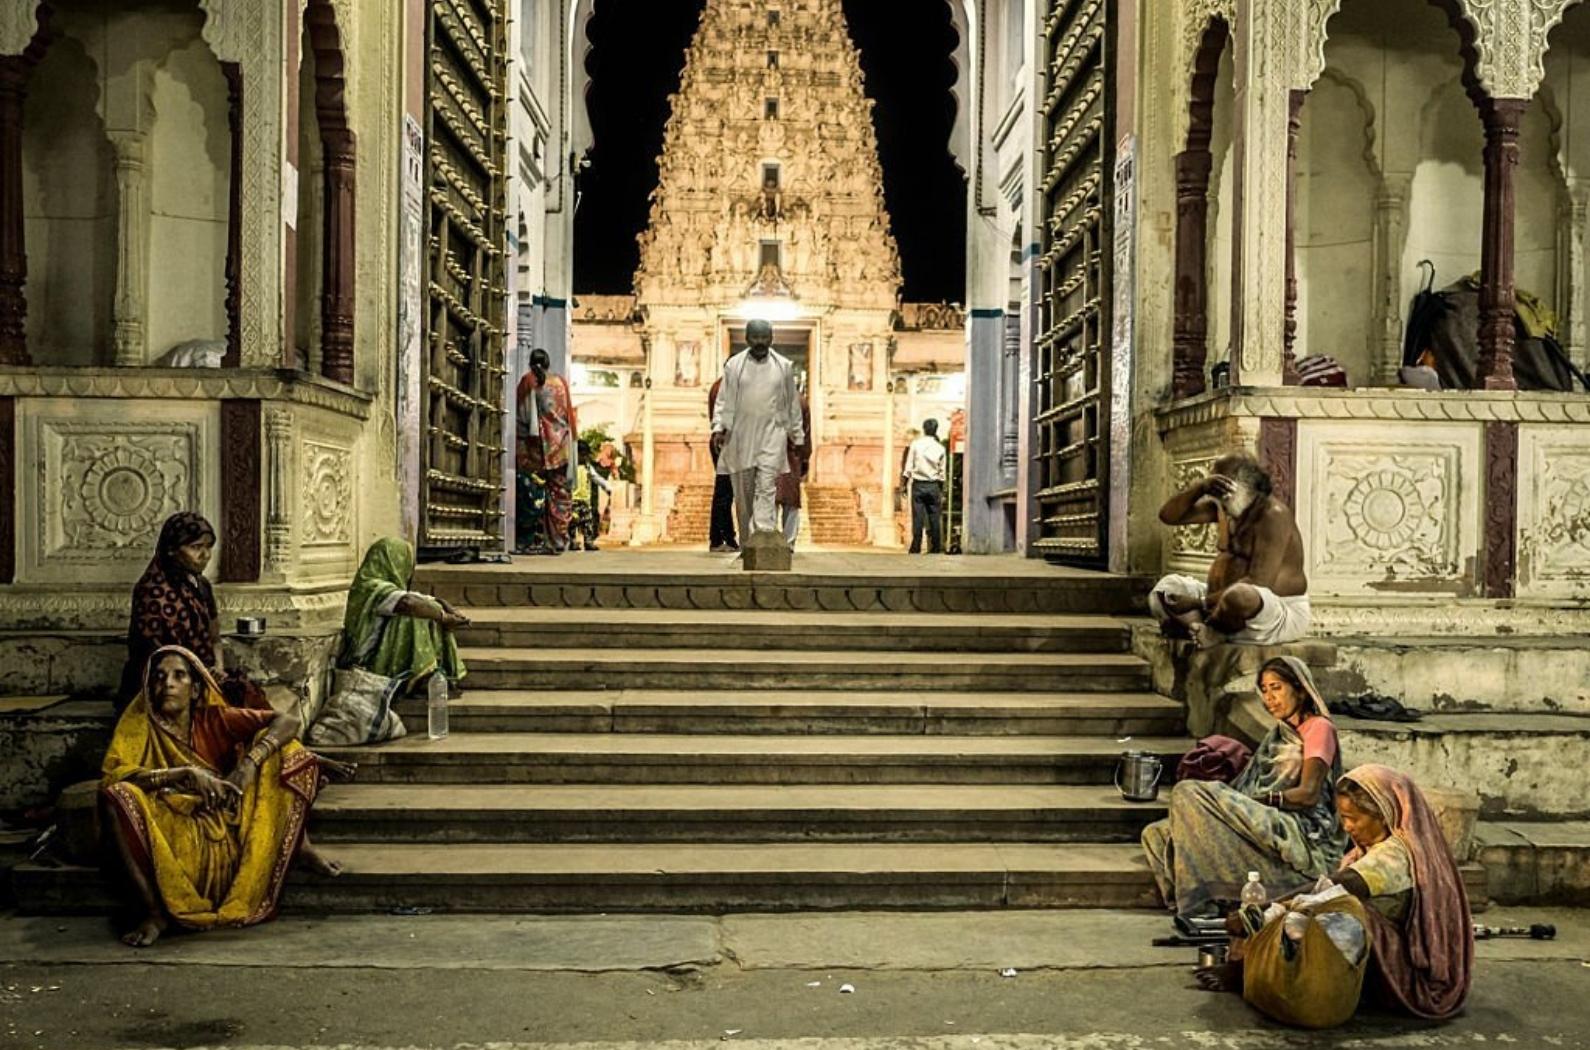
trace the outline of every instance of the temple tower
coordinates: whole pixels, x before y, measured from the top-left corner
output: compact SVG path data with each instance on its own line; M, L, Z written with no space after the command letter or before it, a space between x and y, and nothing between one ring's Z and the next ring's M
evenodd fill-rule
M706 395L728 353L742 345L745 321L759 316L775 323L777 349L797 362L809 397L817 448L810 485L853 494L855 538L892 543L893 530L881 528L882 461L891 339L900 286L899 257L885 208L871 104L839 0L708 0L671 104L648 229L643 232L635 288L650 391L651 490L636 538L696 539L681 510L699 486L711 486Z

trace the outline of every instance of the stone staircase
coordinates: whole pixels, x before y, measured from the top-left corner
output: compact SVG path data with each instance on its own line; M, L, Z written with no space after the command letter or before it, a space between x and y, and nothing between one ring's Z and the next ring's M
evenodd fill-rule
M676 491L674 503L667 520L667 536L670 543L706 544L710 535L711 508L714 485L711 481L705 484L687 483L680 486Z
M1127 651L1140 585L1129 579L1038 568L1023 576L806 576L787 574L552 573L540 567L444 567L425 570L417 584L467 608L475 624L462 634L470 689L450 705L451 736L440 742L426 738L422 705L405 702L411 735L388 745L337 752L360 763L358 783L326 789L312 817L315 840L348 862L349 872L335 881L295 875L284 905L294 911L705 911L868 908L1149 907L1156 901L1135 837L1164 805L1124 803L1111 783L1117 755L1129 746L1174 759L1186 746L1180 705L1150 691L1148 664ZM25 911L83 907L95 877L85 869L18 869L17 896Z
M857 546L867 541L867 520L861 508L858 491L847 486L829 486L807 485L804 491L805 515L809 519L813 542L823 546Z

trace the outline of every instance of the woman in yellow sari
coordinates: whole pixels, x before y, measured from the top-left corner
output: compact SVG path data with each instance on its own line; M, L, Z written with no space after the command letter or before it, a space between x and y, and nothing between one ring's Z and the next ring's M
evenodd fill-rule
M337 874L339 867L316 854L303 838L307 816L322 780L319 759L296 742L300 721L291 714L228 707L209 671L193 653L181 647L167 645L150 656L141 692L121 715L103 764L101 797L107 826L144 915L123 941L138 948L154 944L171 922L193 929L249 925L273 918L288 867L295 858L323 874Z

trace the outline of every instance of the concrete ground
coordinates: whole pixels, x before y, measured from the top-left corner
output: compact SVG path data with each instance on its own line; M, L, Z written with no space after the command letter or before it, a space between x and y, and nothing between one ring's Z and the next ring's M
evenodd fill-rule
M1193 950L1153 948L1147 943L1169 925L1153 913L1096 911L911 914L519 917L441 916L287 919L253 930L174 936L141 953L117 944L103 919L0 917L0 1047L59 1048L157 1047L308 1048L558 1048L703 1050L731 1043L764 1050L1131 1050L1150 1047L1261 1050L1286 1047L1590 1047L1590 914L1494 909L1483 916L1488 924L1557 923L1556 942L1482 941L1474 990L1465 1016L1441 1026L1365 1010L1350 1026L1328 1033L1301 1033L1267 1023L1235 996L1202 993L1190 978Z

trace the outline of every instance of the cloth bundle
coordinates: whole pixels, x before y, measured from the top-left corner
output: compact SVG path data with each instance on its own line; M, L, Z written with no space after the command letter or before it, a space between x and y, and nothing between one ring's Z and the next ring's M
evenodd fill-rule
M1212 735L1202 739L1181 758L1176 775L1177 781L1197 780L1210 782L1231 783L1247 765L1252 756L1252 750L1240 741L1228 736Z
M1347 374L1343 368L1334 358L1323 355L1313 355L1297 362L1299 377L1299 385L1318 387L1345 387L1349 386Z
M309 744L323 746L348 746L392 740L406 735L406 728L392 706L406 679L391 678L358 668L336 669L333 680L333 693L305 738Z

